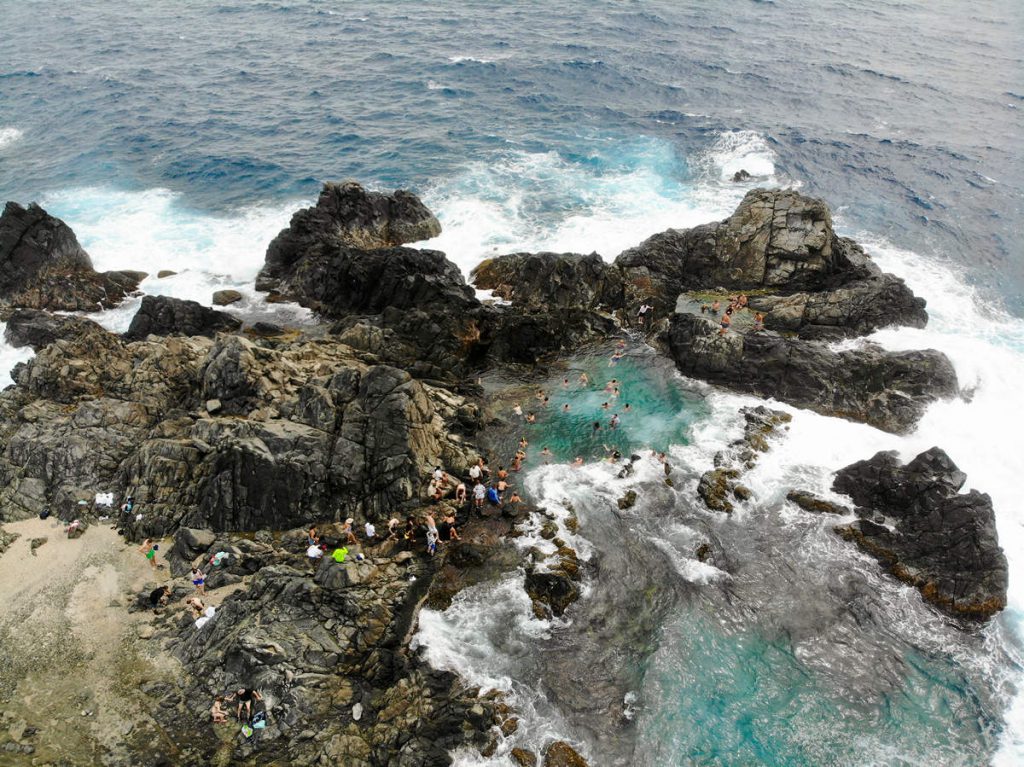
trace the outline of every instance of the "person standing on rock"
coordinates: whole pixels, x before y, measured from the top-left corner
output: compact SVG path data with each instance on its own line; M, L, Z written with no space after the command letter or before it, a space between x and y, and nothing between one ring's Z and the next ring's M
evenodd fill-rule
M401 521L396 517L390 519L388 522L388 536L387 540L394 541L398 540L398 529Z
M261 701L262 697L259 692L253 689L243 687L238 689L234 695L229 698L237 701L236 718L242 722L242 710L245 709L246 713L246 718L244 721L248 723L252 715L252 705L253 701Z
M465 483L460 481L456 488L455 495L455 503L461 507L466 504L467 498L467 488Z
M139 548L140 553L143 553L153 569L163 568L163 565L158 562L157 552L159 547L150 538L146 538Z
M652 306L645 303L642 303L638 310L637 320L640 327L644 327L646 322L647 317L647 313L653 309Z
M478 510L483 508L487 492L485 487L478 479L473 489L474 497L474 505Z
M191 572L190 579L197 592L201 595L205 595L205 575L199 567L193 565Z
M376 541L376 531L375 527L371 521L367 520L364 527L364 530L368 545L373 545Z
M723 314L720 323L720 328L719 335L725 335L729 329L731 325L731 317L729 312L725 312L727 313Z
M478 464L474 464L474 465L470 467L468 472L470 479L474 481L478 481L482 474L482 470Z

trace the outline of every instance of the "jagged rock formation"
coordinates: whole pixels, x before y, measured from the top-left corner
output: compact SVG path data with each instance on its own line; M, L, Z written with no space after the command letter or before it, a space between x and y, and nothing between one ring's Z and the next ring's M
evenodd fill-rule
M349 181L340 184L326 183L315 207L300 210L294 214L289 226L272 241L267 251L266 264L257 279L257 289L265 291L276 290L283 293L294 292L285 287L294 271L314 252L324 247L347 248L358 250L384 249L438 236L441 231L440 223L415 195L400 189L389 195L367 191L356 182Z
M975 490L959 493L967 477L940 448L933 447L903 466L894 452L880 452L870 459L856 463L838 471L832 489L850 496L861 519L835 530L873 556L897 578L916 587L925 599L956 618L987 619L1005 607L1009 566L998 540L991 497ZM879 514L884 516L884 524L868 519Z
M748 500L751 494L748 488L738 482L744 472L755 466L760 454L769 450L769 440L793 418L787 413L758 406L741 409L745 422L743 436L731 444L727 450L718 451L714 458L714 468L703 473L698 482L697 493L709 509L730 513L734 510L734 501Z
M8 307L72 311L94 311L115 306L145 278L145 273L128 271L99 273L93 269L91 260L69 227L34 203L25 208L14 202L8 202L0 218L0 298Z
M684 374L761 396L772 397L828 415L865 422L884 430L902 434L912 428L929 404L938 399L955 396L958 392L956 373L946 355L933 350L889 352L871 344L837 353L821 342L805 341L768 332L720 334L717 323L698 314L675 313L666 336L667 348Z
M34 309L16 309L7 319L4 337L7 343L15 347L30 346L37 352L59 339L90 333L106 333L100 325L86 318L70 315L52 314L48 312Z
M470 449L460 440L477 418L477 408L455 394L417 381L399 369L361 361L358 353L342 344L303 339L254 342L238 336L126 342L94 325L87 332L52 343L13 373L18 386L0 396L0 476L5 486L0 496L7 518L36 514L48 504L61 513L98 491L131 491L146 510L143 521L130 529L139 535L169 533L179 524L220 529L278 529L355 512L377 520L415 497L422 476L436 464L465 467L470 462Z
M139 309L133 318L125 337L129 340L141 340L150 335L165 336L215 336L218 332L225 331L229 332L237 330L242 326L242 322L232 315L211 309L196 302L164 296L155 296L147 295L143 299Z

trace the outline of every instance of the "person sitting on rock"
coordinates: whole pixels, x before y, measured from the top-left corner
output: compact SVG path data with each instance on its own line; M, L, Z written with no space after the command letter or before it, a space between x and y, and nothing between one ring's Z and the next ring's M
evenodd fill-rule
M206 608L203 602L197 597L190 597L185 601L185 605L191 610L193 619L196 619L202 616L205 612Z
M416 532L416 521L413 516L409 516L406 521L404 537L407 540L411 541L415 538Z
M317 528L314 526L310 527L307 536L307 547L312 546L320 546L320 537Z
M354 518L347 518L342 529L342 534L344 537L346 543L357 544L358 542L353 530Z
M720 323L720 328L719 335L725 335L729 329L731 324L731 318L728 312L722 316Z
M222 707L225 699L224 696L216 696L210 710L213 724L221 724L227 722L227 711Z
M758 312L755 315L753 329L756 332L762 331L764 328L764 317L762 313Z

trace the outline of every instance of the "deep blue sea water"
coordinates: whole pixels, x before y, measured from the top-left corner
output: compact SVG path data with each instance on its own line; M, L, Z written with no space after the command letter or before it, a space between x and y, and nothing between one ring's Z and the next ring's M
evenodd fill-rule
M643 405L628 433L688 434L670 449L677 485L666 491L659 465L643 465L635 478L620 480L604 464L534 468L525 482L553 507L572 501L583 524L573 544L603 567L570 625L536 621L517 579L467 591L446 614L424 612L420 633L432 661L510 691L524 718L516 742L538 749L549 736L573 738L597 765L630 761L637 765L856 764L1024 764L1024 585L1024 514L1018 496L1024 461L1013 446L989 438L1014 426L1024 372L1024 45L1024 2L798 0L706 2L345 2L0 2L0 198L40 202L72 225L99 268L174 269L177 277L143 282L143 289L208 302L214 288L236 287L255 303L252 284L267 242L327 179L355 178L373 186L413 188L436 210L446 231L434 243L467 271L486 254L522 249L595 250L610 258L656 231L725 217L752 185L794 185L831 203L838 225L929 300L929 328L881 331L874 339L891 348L937 347L949 354L973 400L935 404L908 438L798 411L787 435L747 478L755 498L726 522L692 507L695 478L740 431L736 408L753 400L662 377L652 386L639 373L624 395ZM908 457L936 443L946 448L978 489L991 493L1011 570L1010 608L983 633L962 636L872 564L783 500L790 486L826 492L834 469L887 448ZM631 684L632 739L613 742L545 683L568 664L615 671ZM629 631L607 632L606 620L671 590L674 603L643 639L658 645L635 669L602 648ZM692 558L694 544L710 524L728 547L735 567L727 575ZM575 454L582 409L548 435L562 456ZM619 514L615 500L631 487L643 498L632 516ZM138 302L98 319L123 330ZM3 367L26 354L0 344ZM749 185L729 181L741 167L756 175ZM622 592L615 579L646 585Z
M755 131L774 153L777 172L840 209L850 228L869 230L894 244L969 265L973 278L998 288L1018 312L1022 309L1024 196L1024 46L1024 4L1016 2L798 0L771 2L596 1L576 4L532 2L221 2L125 3L61 0L4 3L0 30L0 129L18 130L21 138L0 150L0 194L22 200L86 185L133 192L160 187L181 193L183 206L224 215L246 205L313 197L321 180L344 177L423 190L459 177L473 161L490 165L546 152L592 178L649 168L668 185L684 183L702 172L691 162L724 131ZM541 181L526 186L528 214L542 220L581 202Z

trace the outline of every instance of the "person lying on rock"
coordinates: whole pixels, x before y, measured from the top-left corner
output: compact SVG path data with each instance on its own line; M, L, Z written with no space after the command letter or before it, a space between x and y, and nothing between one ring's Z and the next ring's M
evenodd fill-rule
M227 722L227 711L222 707L225 700L224 696L216 696L210 710L211 717L214 724L221 724Z

